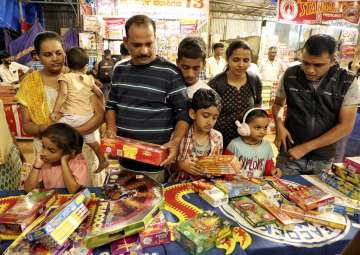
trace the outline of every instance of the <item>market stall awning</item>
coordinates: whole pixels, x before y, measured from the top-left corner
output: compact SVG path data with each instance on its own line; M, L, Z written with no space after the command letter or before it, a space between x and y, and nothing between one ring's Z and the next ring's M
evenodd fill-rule
M264 17L269 17L276 16L276 1L272 0L244 0L246 1L240 0L210 0L210 13L219 13L236 14L249 16Z

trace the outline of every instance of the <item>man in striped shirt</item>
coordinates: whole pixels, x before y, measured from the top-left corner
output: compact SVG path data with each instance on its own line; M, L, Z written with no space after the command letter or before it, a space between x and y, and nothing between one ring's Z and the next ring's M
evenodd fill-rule
M175 65L155 55L155 22L145 15L137 15L130 18L125 24L126 36L123 41L131 56L131 60L127 61L116 66L113 74L111 91L106 107L107 137L118 135L153 143L160 144L169 149L169 157L158 167L122 158L120 163L124 168L139 172L144 172L160 181L164 180L163 166L169 164L176 157L181 139L187 132L190 120L188 116L186 104L187 100L186 87L182 77Z

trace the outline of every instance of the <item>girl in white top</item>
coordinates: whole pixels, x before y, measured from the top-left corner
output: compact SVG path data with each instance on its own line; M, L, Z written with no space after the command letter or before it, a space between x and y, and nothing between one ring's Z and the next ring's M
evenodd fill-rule
M67 53L67 60L70 72L60 76L58 80L60 86L58 95L51 115L51 119L58 122L65 123L75 128L82 125L94 116L94 110L92 107L90 99L94 92L100 98L102 93L99 88L95 85L95 81L93 77L86 74L89 59L87 53L81 48L72 48ZM103 153L100 152L100 145L96 140L96 136L94 132L84 136L84 141L93 149L99 160L99 168L94 172L99 172L108 166L109 164L105 158Z

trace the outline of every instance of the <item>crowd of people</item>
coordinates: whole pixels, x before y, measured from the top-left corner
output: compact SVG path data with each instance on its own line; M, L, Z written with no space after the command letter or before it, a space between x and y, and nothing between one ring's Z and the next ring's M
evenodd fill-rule
M82 48L74 48L65 53L61 38L55 32L41 32L34 41L33 69L17 72L19 76L10 82L21 83L16 97L21 109L21 118L24 131L34 137L35 162L25 183L25 190L30 190L41 185L47 188L65 187L73 193L83 186L94 185L94 176L101 174L108 163L99 150L99 127L105 122L106 130L102 135L111 138L117 135L162 145L170 153L159 167L124 158L118 159L122 168L148 175L160 182L179 182L201 178L203 174L196 162L200 156L228 154L236 155L242 164L241 175L248 177L259 177L265 175L286 175L315 173L328 166L333 161L337 141L351 133L356 117L357 106L360 102L360 90L355 74L340 67L335 59L337 44L333 37L321 34L311 36L306 42L296 63L287 68L276 58L276 47L270 47L268 58L257 70L252 63L252 49L245 41L237 40L230 43L226 49L221 42L213 45L214 56L206 59L206 45L200 37L185 37L179 45L176 65L156 55L156 26L153 20L143 15L137 15L128 19L125 25L126 36L122 48L122 53L126 58L115 64L109 51L105 50L103 60L96 64L94 70L88 72L88 56ZM13 189L17 184L21 163L20 152L6 127L2 108L0 108L0 122L1 134L6 134L6 139L0 141L1 155L7 155L0 158L0 171L6 172L11 182L0 180L0 188ZM262 108L262 83L266 81L281 80L272 109L276 125L276 138L275 143L279 150L277 161L273 162L273 152L270 141L265 139L269 124L269 113ZM1 59L6 69L10 65L7 57ZM286 117L282 115L285 104L287 108ZM6 77L0 69L0 78Z

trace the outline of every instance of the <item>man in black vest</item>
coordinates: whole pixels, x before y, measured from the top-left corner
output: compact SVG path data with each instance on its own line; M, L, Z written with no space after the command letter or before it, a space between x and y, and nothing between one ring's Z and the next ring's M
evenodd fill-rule
M275 142L280 151L277 162L277 166L282 169L284 175L305 174L319 173L322 169L328 168L331 164L335 153L336 143L343 137L351 133L356 117L357 106L360 102L359 86L353 73L339 67L335 59L336 43L335 39L329 35L318 34L310 37L306 42L302 51L302 64L288 68L281 79L280 84L272 110L277 130ZM284 123L281 113L286 101L287 107L287 115Z

